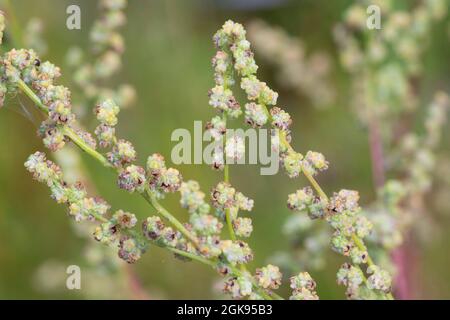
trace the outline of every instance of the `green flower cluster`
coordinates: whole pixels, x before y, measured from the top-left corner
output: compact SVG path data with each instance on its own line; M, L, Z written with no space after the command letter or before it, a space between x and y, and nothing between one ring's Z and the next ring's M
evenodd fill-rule
M133 263L138 260L146 248L146 244L128 234L127 231L133 229L137 223L137 219L134 214L120 210L116 211L109 220L106 217L110 207L104 200L98 197L88 197L85 189L81 183L69 184L64 181L62 172L58 166L51 161L46 159L45 153L40 152L36 152L28 158L24 165L28 171L32 173L34 178L39 181L47 184L51 191L52 198L58 203L67 205L68 209L68 213L74 220L78 222L86 220L103 222L96 227L93 235L96 240L106 245L118 247L118 253L119 257L128 262Z
M307 272L303 272L295 276L290 278L290 286L293 290L291 297L290 295L290 300L318 300L319 298L315 290L316 288L316 282L312 278Z

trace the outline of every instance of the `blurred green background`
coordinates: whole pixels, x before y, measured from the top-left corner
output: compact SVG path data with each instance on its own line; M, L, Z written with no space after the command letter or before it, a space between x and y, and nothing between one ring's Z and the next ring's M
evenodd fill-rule
M256 56L260 77L281 94L279 102L293 117L294 146L302 152L310 149L323 152L330 162L330 169L318 179L328 193L343 188L361 190L363 205L374 199L367 134L349 107L349 80L337 61L337 50L330 31L351 1L337 0L260 1L268 6L251 5L257 1L226 1L163 0L157 1L130 1L127 9L128 23L123 31L126 42L123 69L112 83L128 82L136 87L138 98L134 107L121 112L118 128L120 136L134 142L141 162L151 153L160 152L169 158L173 144L169 138L175 128L193 129L193 120L209 120L215 112L208 105L207 91L214 85L210 60L215 51L211 39L216 30L229 18L244 24L258 17L273 25L280 26L292 35L301 37L309 50L323 49L333 58L331 78L338 96L333 105L323 111L313 107L307 99L280 87L275 80L273 67L265 64ZM22 165L28 155L44 148L36 134L36 126L25 117L15 111L18 103L0 111L0 298L81 298L83 293L66 290L42 291L34 283L36 271L47 260L57 260L69 264L83 265L83 247L86 240L76 236L64 208L51 201L47 187L33 181ZM256 201L253 213L254 231L249 241L256 255L251 267L262 266L274 251L288 249L288 242L281 233L282 225L289 213L285 203L287 195L306 183L303 178L292 180L281 174L274 176L260 176L258 166L231 167L231 179L235 187ZM18 20L24 23L33 17L43 18L45 25L44 37L48 44L47 59L63 67L66 50L74 44L89 50L88 32L98 12L96 1L13 0ZM198 264L176 261L168 252L152 246L148 253L133 268L151 297L176 298L210 298L215 296L213 287L217 277L214 271ZM423 296L427 298L450 298L450 232L450 215L446 212L436 212L432 214L442 230L420 249L421 274L417 274L423 286ZM422 80L424 91L422 95L429 100L436 88L450 90L450 51L447 22L434 27L431 37L435 39L425 56L426 71ZM154 213L140 197L118 190L114 176L83 155L85 163L98 191L113 207L131 211L142 217ZM322 299L344 298L344 288L336 286L335 273L342 261L330 248L326 271L311 273L318 283L318 293ZM185 179L197 179L206 193L221 179L221 173L212 171L207 165L181 165L180 169ZM77 3L81 8L82 30L66 30L66 6ZM187 213L178 207L178 195L170 195L163 203L181 219L186 219ZM450 145L449 132L446 128L442 150L448 150ZM62 82L71 87L71 74L63 71Z

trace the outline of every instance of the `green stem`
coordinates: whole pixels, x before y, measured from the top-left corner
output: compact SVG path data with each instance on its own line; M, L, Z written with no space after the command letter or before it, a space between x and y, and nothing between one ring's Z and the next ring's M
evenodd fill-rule
M195 254L191 253L178 249L170 247L167 247L167 249L173 252L178 255L185 257L204 264L210 266L215 269L217 267L217 263L213 261L207 259Z
M81 149L92 157L98 161L105 167L110 168L114 168L104 156L95 150L85 143L73 129L67 126L63 126L61 129L65 136L66 136Z
M171 223L173 225L188 239L198 248L199 243L198 238L185 228L183 224L178 220L168 211L161 205L153 194L146 188L145 192L142 194L145 200L153 207L158 211L158 213Z

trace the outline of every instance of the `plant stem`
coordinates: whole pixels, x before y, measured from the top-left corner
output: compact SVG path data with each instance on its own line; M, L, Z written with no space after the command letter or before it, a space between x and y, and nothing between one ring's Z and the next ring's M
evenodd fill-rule
M236 241L236 237L235 235L230 212L230 209L226 208L225 211L226 225L227 223L228 230L231 240ZM229 172L229 166L226 162L226 158L225 160L224 169L224 182L226 183L230 183ZM223 119L226 124L226 116L224 113ZM226 143L226 133L225 135L225 145Z
M178 249L170 247L165 247L169 250L178 255L191 259L209 266L213 268L215 268L217 267L217 263L211 260L209 260L198 255L191 253Z
M183 235L193 243L196 248L198 248L198 239L191 232L186 229L182 223L178 220L168 211L162 206L148 188L146 188L145 192L142 194L145 200L153 207L158 211L158 213L162 216L178 229Z
M195 254L191 253L181 250L174 248L166 247L171 251L179 255L199 262L209 266L216 269L218 262L209 260ZM272 296L279 300L284 300L283 298L275 293L272 292L269 294L256 283L253 278L251 281L253 286L265 300L273 300ZM230 265L229 267L231 271L234 275L238 277L242 277L244 271L240 270L235 267Z
M73 129L67 126L63 126L61 129L65 136L66 136L81 149L89 155L98 161L105 167L109 168L113 168L113 167L104 156L86 144Z

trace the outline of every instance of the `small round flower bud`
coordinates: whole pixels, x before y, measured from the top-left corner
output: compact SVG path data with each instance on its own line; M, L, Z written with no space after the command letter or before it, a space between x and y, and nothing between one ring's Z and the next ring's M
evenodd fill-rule
M215 72L223 74L226 72L230 65L231 61L228 54L226 52L219 50L213 58L212 61L212 65L215 70Z
M355 226L356 235L361 238L364 238L368 236L371 232L373 228L373 225L371 221L364 216L358 215L355 220L356 220L354 224Z
M251 77L246 77L241 80L241 87L246 93L249 100L254 100L258 99L259 96L261 91L261 84L258 79L254 76L249 76Z
M305 288L313 292L316 288L316 283L312 278L308 272L302 272L295 276L291 277L290 280L290 286L292 289L296 289Z
M343 285L350 288L357 288L363 283L364 275L360 269L355 267L348 263L346 263L342 265L337 274L337 283L341 285Z
M190 180L181 184L179 191L181 195L180 203L183 208L187 209L189 213L194 214L194 213L205 214L209 212L210 208L208 204L204 200L205 194L200 191L200 187L197 181Z
M198 251L202 254L201 255L207 258L215 258L219 257L222 253L221 247L221 242L220 237L216 236L203 236L205 237L200 237L199 247Z
M252 221L250 218L247 218L239 217L233 220L233 228L237 237L250 237L251 234L253 230Z
M162 220L157 216L153 216L148 218L142 223L143 232L147 239L151 240L157 245L163 247L177 247L181 238L181 234L175 231L170 227L166 227Z
M255 62L253 53L250 49L250 43L246 40L242 40L233 44L231 47L231 51L233 52L234 62L234 67L237 72L242 76L249 76L255 74L257 71L258 67Z
M110 126L114 126L116 125L118 121L117 116L120 110L120 109L111 99L107 99L109 100L104 101L97 105L94 111L95 114L98 120L99 121L103 124Z
M253 75L241 79L241 87L246 93L249 100L258 100L259 104L270 105L275 105L277 101L278 94L270 89L265 82L260 81Z
M103 199L97 197L95 198L84 198L79 201L71 203L69 207L69 215L71 216L78 222L85 220L94 220L94 216L101 216L106 214L110 207Z
M97 226L94 232L94 239L104 244L108 245L116 243L118 240L119 233L116 224L109 221L104 223L103 223L99 226Z
M29 156L28 160L24 164L26 168L29 172L33 173L33 178L40 182L45 182L48 186L52 186L55 183L61 181L62 177L62 173L60 168L50 160L46 160L45 154L41 152L37 152Z
M326 217L326 212L327 204L326 200L316 196L308 207L308 216L312 219L321 219L325 217Z
M227 112L229 116L237 118L242 112L238 103L232 93L231 89L226 89L221 85L217 85L209 91L208 96L209 94L209 104L213 107L223 112Z
M117 167L125 165L135 161L136 157L136 152L133 146L130 142L121 139L117 143L113 148L112 151L107 154L107 157L111 164Z
M242 241L236 241L234 242L230 240L224 240L220 242L220 247L223 254L229 263L233 265L238 264L243 264L247 263L253 259L253 254L248 244Z
M225 161L224 158L224 152L222 147L217 147L214 149L212 163L212 168L216 170L223 170L224 168Z
M162 189L166 193L170 192L172 193L178 191L181 185L182 181L182 177L180 173L177 169L171 168L167 169L163 169L159 178L159 180L158 187Z
M161 170L166 168L164 158L161 154L155 153L147 158L146 168L149 173L149 174L153 174L157 172L160 172Z
M119 246L118 256L122 259L128 263L134 263L141 258L142 250L139 246L139 245L135 239L127 236L124 236L120 239Z
M359 194L357 191L342 189L338 193L334 193L333 197L330 200L328 208L331 212L341 213L345 211L355 212L359 210L359 206L358 204L359 198Z
M308 208L308 206L313 203L312 202L314 197L313 191L310 187L306 187L298 190L294 193L289 195L288 198L287 204L289 209L295 211L302 211Z
M282 274L279 269L279 267L270 264L265 267L260 268L256 269L255 276L256 281L257 281L260 286L266 289L278 289L281 284L282 278Z
M356 247L355 247L350 250L350 257L352 261L352 263L357 265L360 264L366 263L368 258L368 254L367 251L363 251Z
M175 231L170 227L165 227L162 231L161 238L157 239L156 244L163 247L176 247L178 244L179 239L181 238L181 234L180 233Z
M41 138L43 138L43 142L45 146L53 152L59 150L63 148L67 140L61 129L56 126L56 124L47 120L43 122L39 128L38 133Z
M303 169L307 171L309 174L314 175L317 173L317 170L322 171L327 169L328 167L328 161L326 161L324 156L320 153L316 152L308 151L303 161L302 162Z
M261 127L265 125L268 119L268 117L265 110L263 106L260 105L253 102L245 104L245 119L246 123L255 128L257 128Z
M146 237L151 240L157 240L162 234L163 229L164 230L165 226L160 217L156 216L151 216L153 217L148 217L143 223L142 228L143 226L143 232Z
M372 275L370 275L367 280L367 285L369 289L381 290L382 291L386 293L388 293L391 291L392 281L390 274L385 270L381 269L380 267L375 265L372 265L367 268L367 273Z
M229 208L233 206L234 206L235 203L234 198L236 191L229 183L221 182L217 184L217 186L212 190L211 194L213 206L219 209Z
M349 240L346 236L337 231L333 235L331 239L331 245L333 250L347 257L354 246L353 241Z
M245 36L246 32L244 28L241 24L233 22L232 20L227 20L222 27L221 31L222 30L224 34L235 41L245 39Z
M251 280L246 277L230 277L225 281L223 289L223 292L231 295L233 299L240 299L247 296L250 296L252 292L252 284Z
M86 190L83 185L79 182L69 186L64 189L65 197L67 198L67 202L70 203L78 202L87 197L87 193Z
M100 147L105 148L109 147L113 142L115 139L115 128L104 124L100 124L95 130L95 133L99 142Z
M204 236L220 234L223 226L216 217L209 215L205 214L201 215L197 214L192 214L190 217L190 222L194 231L200 235Z
M299 153L292 151L286 155L282 158L282 162L284 169L285 167L286 172L290 178L294 178L298 176L301 172L302 168L302 163L303 155Z
M254 200L250 199L242 194L241 192L236 192L235 197L236 206L241 210L247 211L251 211L253 208L254 204Z
M45 61L39 65L39 69L40 75L38 76L42 79L49 79L53 80L56 79L61 76L61 73L60 68L49 62L50 61Z
M275 107L271 108L270 113L272 117L272 125L280 129L281 130L288 130L292 122L292 120L289 114L280 108L278 107Z
M66 190L68 189L62 184L56 183L51 186L50 185L51 194L51 198L57 202L59 204L67 203L68 200Z
M140 192L144 192L146 180L145 175L145 170L141 167L133 165L130 165L119 174L118 179L118 184L119 188L126 190L131 193L135 191Z
M69 123L73 121L75 117L71 110L70 91L66 87L62 86L57 86L51 85L47 90L43 98L44 103L49 106L49 118L56 122L60 124L65 124Z
M221 117L217 116L212 118L210 122L207 123L205 128L209 131L212 137L216 140L218 140L222 138L226 131L226 123Z
M124 229L129 229L133 228L136 224L137 223L137 219L135 215L129 212L126 212L122 210L117 210L113 216L114 221L116 221L119 226Z

